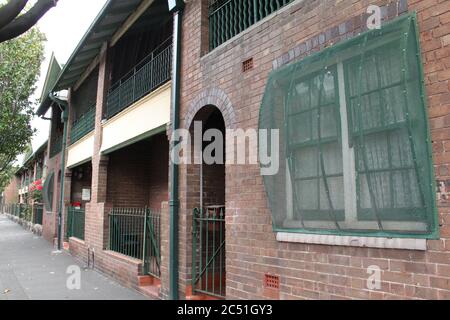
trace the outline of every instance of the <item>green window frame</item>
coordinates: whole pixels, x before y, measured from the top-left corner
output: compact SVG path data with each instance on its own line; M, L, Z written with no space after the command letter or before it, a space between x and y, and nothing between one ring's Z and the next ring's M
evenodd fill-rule
M53 210L53 206L54 186L55 183L54 178L54 172L51 172L47 177L45 180L43 188L43 195L44 203L46 211L51 211Z
M377 30L372 30L274 72L270 76L260 111L260 129L280 129L282 139L280 161L285 163L277 175L264 177L275 231L388 237L439 238L433 166L423 81L423 76L416 18L416 13L400 17Z

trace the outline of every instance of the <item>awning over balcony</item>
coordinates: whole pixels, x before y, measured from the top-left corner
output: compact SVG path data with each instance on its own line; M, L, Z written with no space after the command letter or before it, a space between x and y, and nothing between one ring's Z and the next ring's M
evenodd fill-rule
M42 96L47 96L49 92L56 92L67 89L75 85L99 54L103 43L115 37L120 38L120 34L121 28L130 16L135 12L146 9L152 4L154 0L108 0L103 8L77 46L57 78L51 87L45 89ZM37 113L38 116L44 116L51 104L46 98L46 101L42 101Z

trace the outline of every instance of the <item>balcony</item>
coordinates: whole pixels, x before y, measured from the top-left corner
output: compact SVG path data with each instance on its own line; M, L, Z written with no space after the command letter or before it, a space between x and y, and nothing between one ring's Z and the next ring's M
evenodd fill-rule
M59 136L55 137L51 144L50 154L50 158L52 158L61 152L62 148L63 137L62 136Z
M169 81L171 78L172 52L172 37L162 43L127 74L110 88L107 97L107 107L106 116L109 119L120 112Z
M259 21L293 1L294 0L241 0L237 1L227 0L209 0L209 17L210 49L212 50L243 31Z
M95 119L96 105L90 107L87 112L80 116L77 120L73 122L71 131L70 140L71 144L73 144L81 139L88 134L94 130L95 126Z

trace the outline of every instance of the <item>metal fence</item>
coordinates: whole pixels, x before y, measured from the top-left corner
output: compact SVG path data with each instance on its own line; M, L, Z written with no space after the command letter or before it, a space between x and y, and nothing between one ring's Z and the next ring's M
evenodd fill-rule
M209 11L210 49L213 49L251 26L279 9L294 0L209 0Z
M50 150L50 158L54 157L62 151L63 137L61 136L57 136L52 140Z
M151 53L139 63L126 75L109 89L107 100L107 118L110 118L123 110L144 96L153 91L171 79L172 51L171 37L162 43Z
M161 256L160 252L161 242L161 234L160 213L153 211L148 208L113 208L109 215L109 244L108 249L121 254L138 259L143 261L143 273L151 275L158 278L160 277L160 272Z
M33 220L34 224L37 224L42 225L43 223L43 205L41 204L35 204L33 207L34 212L33 216L34 216Z
M66 233L67 238L71 238L72 237L77 238L81 240L85 240L85 210L81 209L77 209L73 207L69 207L68 209L67 220L67 235Z
M225 282L226 278L225 259L225 206L213 206L202 209L195 208L193 212L192 271L192 285L194 293L201 293L221 298L225 298Z
M18 203L14 204L7 204L3 205L3 210L2 208L3 213L8 214L9 214L18 218L26 220L31 222L32 218L32 210L30 205L26 204L21 204Z
M92 106L82 115L75 121L73 122L71 130L70 139L71 144L75 143L94 130L95 126L95 119L96 105Z

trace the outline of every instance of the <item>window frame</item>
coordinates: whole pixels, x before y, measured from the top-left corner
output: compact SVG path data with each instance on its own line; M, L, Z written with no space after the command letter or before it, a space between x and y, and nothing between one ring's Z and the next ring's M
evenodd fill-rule
M423 126L425 127L427 137L425 142L428 162L423 164L425 170L429 170L429 176L431 181L431 185L424 185L425 192L429 192L431 196L431 200L426 200L425 205L431 204L430 213L427 212L426 219L421 223L427 226L426 230L416 234L408 228L403 235L394 231L382 231L378 230L360 231L337 230L323 229L316 230L306 229L300 226L291 228L277 226L273 222L273 231L283 233L294 233L351 236L374 237L405 238L426 239L439 239L438 213L436 203L436 196L434 190L436 190L434 169L433 165L428 112L425 92L423 68L418 34L417 19L416 12L403 16L396 20L402 20L407 19L413 21L415 47L420 51L417 58L417 71L420 78L417 82L420 84L420 91L421 103L424 120ZM342 143L349 140L344 136L344 132L349 133L348 113L349 109L347 106L349 96L347 92L348 85L344 66L345 61L350 60L347 58L343 58L339 61L333 61L332 59L316 66L316 71L325 66L332 66L336 65L336 69L342 70L338 72L338 78L342 76L344 80L338 79L338 88L336 89L339 101L340 110L339 119L339 124L341 128L347 127L346 130L341 129L342 135ZM356 179L352 176L356 174L356 168L355 153L348 155L343 151L344 175L344 183L352 187L344 193L352 192L352 197L346 201L356 202ZM309 60L313 63L317 63L317 56L325 54L322 50L304 59ZM289 171L288 154L286 154L286 185L291 184ZM409 223L414 224L415 222L410 220L406 221L396 220L391 222L404 225ZM354 41L358 38L367 36L367 34L374 32L372 29L348 41ZM293 201L293 190L286 189L286 194L292 194L292 196L286 196L287 201ZM356 203L356 218L358 222L364 221L361 216ZM313 67L304 75L298 78L303 78L315 72ZM348 45L347 41L334 46L335 49L344 45ZM382 47L385 40L377 44L373 47ZM283 105L286 111L286 97L284 97ZM348 168L347 163L351 163L355 168ZM341 97L341 92L345 93L345 97ZM345 182L348 178L354 182ZM343 123L343 117L347 118L345 123ZM347 211L347 203L345 205L345 211ZM346 161L346 158L350 158L351 161ZM391 223L388 221L383 221L383 223ZM285 131L286 137L290 136ZM289 212L285 219L288 220ZM342 51L346 48L340 48ZM385 42L389 42L388 38ZM341 103L345 100L345 104ZM358 55L358 52L353 55Z

